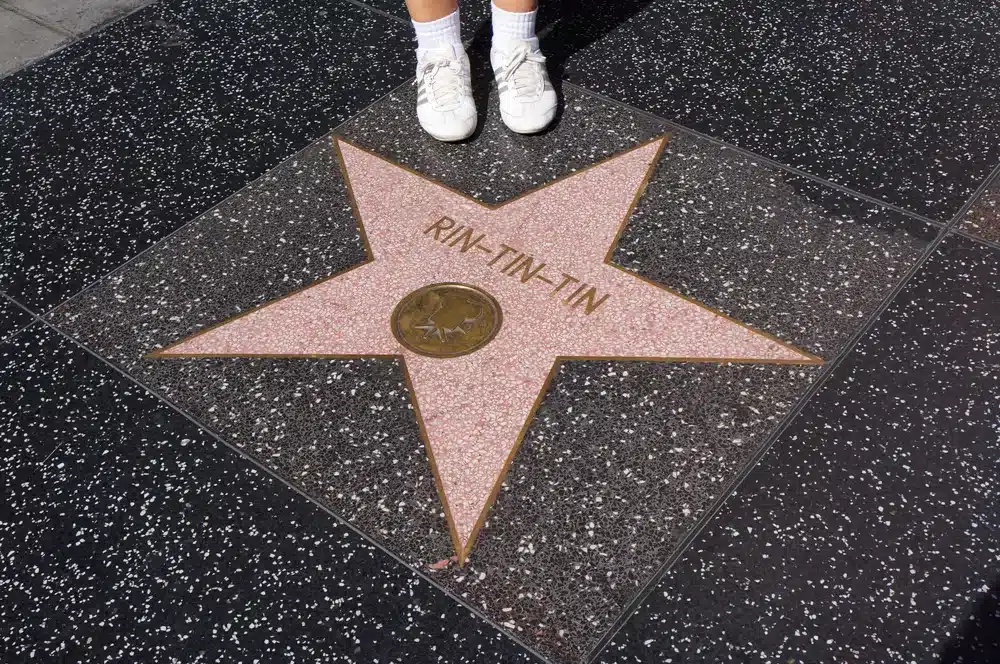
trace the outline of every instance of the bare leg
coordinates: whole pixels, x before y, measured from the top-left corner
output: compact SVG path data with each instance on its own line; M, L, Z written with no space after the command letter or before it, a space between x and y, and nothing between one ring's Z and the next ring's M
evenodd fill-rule
M509 12L519 12L517 13L534 11L537 7L537 0L493 0L493 4L502 9Z
M406 0L406 5L412 20L418 22L425 22L434 21L447 16L452 13L458 8L458 4L457 0Z

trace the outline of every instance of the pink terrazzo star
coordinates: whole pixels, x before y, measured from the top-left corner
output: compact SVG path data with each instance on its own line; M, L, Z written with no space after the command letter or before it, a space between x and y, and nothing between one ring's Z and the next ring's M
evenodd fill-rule
M158 357L268 356L297 357L402 356L415 406L460 560L464 563L556 365L563 359L634 359L685 362L755 362L811 364L823 361L609 263L607 259L667 140L662 137L498 206L485 205L343 141L336 141L370 257L368 262L154 353ZM462 282L492 293L503 310L503 325L495 340L469 355L445 359L417 355L399 344L389 325L394 308L406 295L428 284Z

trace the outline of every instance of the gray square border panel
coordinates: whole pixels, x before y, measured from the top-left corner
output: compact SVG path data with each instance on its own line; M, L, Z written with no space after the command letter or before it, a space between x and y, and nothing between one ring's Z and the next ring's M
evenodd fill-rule
M576 662L585 656L750 460L819 374L820 367L584 362L563 365L537 413L467 566L441 565L451 554L451 542L398 362L390 360L296 360L263 358L151 361L142 357L153 349L357 264L366 257L331 141L322 139L50 314L50 321L325 505L555 662ZM614 261L829 360L838 354L936 236L937 228L827 188L696 136L675 132L616 251ZM392 94L337 130L351 141L486 202L498 202L671 130L670 126L567 86L563 114L557 127L535 138L512 135L500 126L492 98L481 133L470 143L444 146L413 130L412 89Z

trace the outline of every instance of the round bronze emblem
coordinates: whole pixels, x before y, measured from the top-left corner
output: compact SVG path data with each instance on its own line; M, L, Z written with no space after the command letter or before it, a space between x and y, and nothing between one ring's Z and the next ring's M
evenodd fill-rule
M392 331L399 342L409 350L424 356L443 358L455 357L471 353L483 347L493 340L501 328L502 314L499 304L492 296L480 289L469 285L456 283L444 283L425 286L405 296L397 305L392 316Z

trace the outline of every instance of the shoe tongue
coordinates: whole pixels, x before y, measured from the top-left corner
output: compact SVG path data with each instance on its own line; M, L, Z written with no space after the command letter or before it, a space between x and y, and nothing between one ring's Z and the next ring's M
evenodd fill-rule
M425 55L433 57L436 56L446 58L450 60L456 60L459 56L458 48L462 46L450 45L445 45L425 50Z
M428 58L432 58L436 56L442 58L446 58L449 60L457 60L459 56L458 49L463 47L451 44L447 44L443 46L437 46L433 48L421 49L417 49L417 59L423 62Z
M526 40L500 37L494 35L494 46L503 53L510 54L520 46L526 47L528 51L534 53L539 51L539 39L533 38Z

